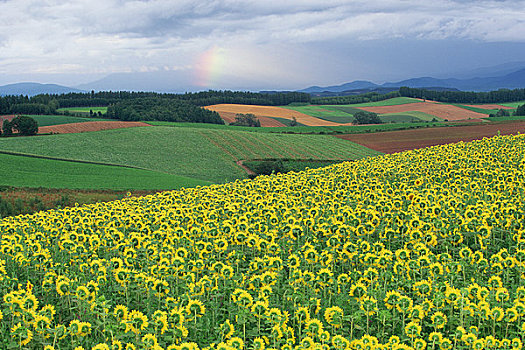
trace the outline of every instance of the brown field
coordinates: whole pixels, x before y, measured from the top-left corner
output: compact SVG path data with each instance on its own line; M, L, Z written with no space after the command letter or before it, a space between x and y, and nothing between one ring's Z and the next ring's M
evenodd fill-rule
M123 121L93 121L91 122L86 122L65 124L48 126L44 126L39 128L39 134L47 134L51 133L55 134L72 133L78 133L95 131L116 129L133 127L152 126L143 122Z
M418 129L394 131L363 134L354 134L340 135L336 136L362 145L375 150L386 153L393 153L420 148L457 142L462 141L466 142L487 137L491 137L497 135L499 131L502 135L522 133L525 133L525 121L507 123L493 124L447 127L442 127Z
M366 107L359 107L359 109L380 114L389 113L399 113L413 111L418 111L451 121L457 120L474 119L487 118L486 114L474 112L466 109L450 105L425 101L427 102L420 102L400 105L388 106Z
M3 123L4 120L9 120L9 121L15 118L17 116L15 115L0 115L0 123Z
M257 116L257 118L260 122L261 123L261 127L282 127L286 126L286 125L270 117L264 116ZM235 121L235 118L237 113L229 112L219 112L220 117L227 123L231 123Z
M249 113L253 114L258 117L277 117L292 120L294 116L298 123L308 126L328 126L349 125L351 124L344 124L336 123L324 120L308 115L299 112L278 107L268 106L250 105L228 104L220 104L203 107L218 112L222 118L231 118L230 114L223 117L223 113L227 113L231 114L242 113L246 114ZM263 125L261 120L261 127Z
M514 108L507 106L500 105L496 104L483 104L479 105L463 104L466 106L470 107L474 107L484 109L490 109L488 110L495 109L514 109Z

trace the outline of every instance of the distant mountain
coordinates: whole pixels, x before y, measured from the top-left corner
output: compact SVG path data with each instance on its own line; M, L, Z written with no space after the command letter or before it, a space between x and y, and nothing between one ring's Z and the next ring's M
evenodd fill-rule
M503 76L520 70L525 68L525 61L519 61L517 62L509 62L493 66L483 67L465 71L460 72L456 72L452 74L448 74L449 78L451 76L460 79L482 78Z
M379 85L365 81L356 81L340 85L324 87L313 86L299 91L302 92L307 92L314 95L327 95L327 93L339 93L349 95L348 91L365 89L370 91L379 90L381 88L397 88L404 86L415 88L427 88L432 87L433 90L441 89L446 90L481 91L490 91L505 88L511 89L520 88L525 88L525 68L524 68L497 76L480 77L465 79L452 78L444 79L429 77L422 77L409 79L397 82L389 82ZM354 86L354 89L347 89L348 86ZM520 66L517 62L514 66ZM493 67L492 69L498 69Z
M340 85L330 86L324 87L314 86L298 91L299 92L312 93L328 91L333 92L340 92L353 90L364 89L371 89L380 87L381 86L369 81L362 81L358 80Z
M55 84L44 84L28 82L18 83L5 85L0 87L0 96L15 95L23 95L32 96L40 94L60 94L74 92L85 92L85 91Z

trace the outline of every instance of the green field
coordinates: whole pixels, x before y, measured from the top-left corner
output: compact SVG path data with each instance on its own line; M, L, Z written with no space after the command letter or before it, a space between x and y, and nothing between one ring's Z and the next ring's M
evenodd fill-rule
M27 187L63 188L76 189L120 189L124 190L133 189L177 189L183 187L193 187L199 185L208 185L209 182L180 176L153 171L112 166L80 163L65 161L35 158L17 155L0 154L0 176L2 186Z
M525 120L525 116L506 116L504 117L490 117L484 118L484 119L494 123L502 122L507 121Z
M72 113L84 113L89 114L90 110L94 113L96 113L100 112L104 115L107 111L107 107L68 107L66 108L60 108L56 111L63 112L68 111Z
M108 120L110 119L93 118L77 117L73 116L55 115L27 115L34 119L38 122L39 127L44 126L48 126L64 124L76 123L94 121L99 121Z
M155 126L165 126L181 128L195 128L217 130L226 130L243 131L257 133L309 134L334 134L347 133L351 134L410 129L418 128L446 126L447 124L441 122L397 123L391 123L375 125L357 125L335 126L307 126L285 127L248 127L221 125L213 124L195 123L162 122L152 121L145 122ZM406 112L405 114L409 114L414 112Z
M62 158L133 166L180 176L218 183L226 182L248 177L246 172L234 162L241 159L287 158L302 159L358 159L380 153L347 141L323 135L306 135L259 133L199 128L158 127L147 128L129 128L77 134L63 134L38 137L22 137L0 139L0 150Z
M495 109L485 109L476 107L468 106L461 104L449 104L452 105L465 109L479 113L486 114L495 113L499 110Z
M510 107L515 108L519 107L520 106L525 104L525 101L520 101L516 102L500 103L497 104Z
M396 97L389 99L380 101L364 103L345 105L344 106L359 108L360 107L370 107L387 106L400 105L405 104L422 102L421 100L413 98L407 97Z
M417 111L406 111L408 112L397 113L393 113L381 114L380 117L384 122L393 122L391 121L402 123L402 122L435 121L443 121L443 119L437 117L423 112Z
M337 123L352 123L354 120L353 115L361 110L357 107L388 106L406 104L411 103L422 102L416 99L403 97L398 97L386 100L374 102L346 105L316 105L284 106L281 107L293 110L315 117L325 120ZM427 117L423 118L413 115L410 118L410 113L404 113L398 117L389 116L381 120L388 123L395 122L412 122L420 120L429 121L433 118L428 119Z
M297 111L301 113L305 114L325 120L340 123L349 123L353 121L353 118L351 114L336 109L328 108L330 106L316 105L307 105L305 106L285 106L281 107L284 108Z

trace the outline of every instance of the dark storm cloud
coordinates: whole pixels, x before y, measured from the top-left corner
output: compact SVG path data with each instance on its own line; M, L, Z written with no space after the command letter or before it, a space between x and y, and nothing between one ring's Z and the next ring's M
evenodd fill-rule
M431 41L464 40L480 42L525 42L525 1L459 1L355 0L351 1L325 0L252 1L226 0L207 1L187 0L122 1L116 0L78 0L64 1L8 0L0 2L0 73L7 74L17 70L46 74L86 73L101 74L114 72L172 70L191 69L201 54L213 47L220 47L231 67L223 68L232 70L240 64L234 57L243 56L254 61L252 67L242 71L257 75L269 65L277 65L274 78L294 78L284 73L289 70L303 78L309 73L313 77L322 75L328 77L338 75L334 70L344 68L344 62L351 62L355 67L368 68L366 59L348 56L346 48L370 42L372 48L383 40L401 40L407 47L411 41ZM330 58L315 51L316 45L333 47ZM332 63L333 69L316 67L317 62ZM258 53L248 57L243 51ZM298 58L304 64L297 64Z

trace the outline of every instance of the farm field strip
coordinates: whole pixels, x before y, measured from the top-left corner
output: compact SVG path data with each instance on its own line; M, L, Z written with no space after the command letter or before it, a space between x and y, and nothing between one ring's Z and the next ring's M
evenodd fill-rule
M142 122L126 121L89 121L78 123L71 123L58 125L54 125L39 127L39 134L56 134L77 133L98 131L107 130L126 128L137 127L150 127L150 125L146 123Z
M463 106L469 107L473 107L479 109L495 110L504 109L514 109L513 107L509 106L502 105L498 104L463 104Z
M191 187L199 185L209 185L211 182L148 170L127 168L107 165L92 164L28 157L16 155L0 154L0 177L2 186L25 187L65 188L72 189L86 189L143 190L148 189L157 190L178 189L182 187Z
M309 126L333 126L340 125L339 123L335 123L313 117L309 115L285 108L268 106L247 105L231 104L220 104L216 105L206 106L205 108L221 113L221 112L236 113L243 113L245 114L250 113L258 116L277 117L292 120L293 117L302 124Z
M107 163L130 165L213 182L224 182L246 177L245 173L232 162L224 159L224 152L201 135L198 128L184 128L162 127L153 127L119 129L76 134L65 134L20 138L0 139L0 150L14 151L23 153L38 154L63 158L96 161Z
M366 107L372 107L391 106L402 105L415 103L419 103L422 101L416 98L404 97L396 97L390 99L372 102L352 104L346 105L329 105L336 107L336 106L345 107L357 108Z
M352 141L375 150L386 153L394 153L409 150L463 141L466 142L476 140L485 137L492 137L498 134L506 135L520 133L525 133L525 120L513 122L497 124L474 125L450 127L429 128L410 130L404 130L364 134L355 134L337 135L336 137Z
M525 103L525 101L519 101L515 102L501 103L499 104L507 107L516 108L521 105L524 105Z
M486 118L486 114L474 112L466 109L451 105L427 102L418 102L409 104L373 107L359 107L364 110L380 114L393 113L400 113L412 111L418 111L433 115L437 117L453 121L458 120Z
M58 110L59 112L63 112L68 111L74 113L84 113L89 114L90 110L94 112L95 113L101 112L102 113L106 113L107 111L107 107L66 107L64 108L59 108Z
M445 350L522 349L525 311L525 178L525 135L512 135L446 145L342 163L314 170L259 177L253 180L164 192L141 197L0 219L0 338L7 349L132 350L136 349L193 350L311 350L318 349L353 350Z

